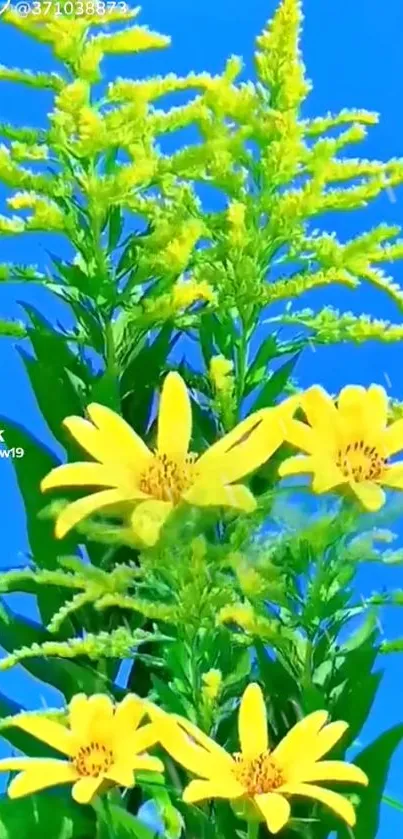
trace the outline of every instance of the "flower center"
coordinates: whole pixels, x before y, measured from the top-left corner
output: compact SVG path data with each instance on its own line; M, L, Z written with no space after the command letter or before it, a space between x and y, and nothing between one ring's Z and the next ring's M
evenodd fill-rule
M387 461L379 452L375 446L368 446L363 440L359 440L349 444L343 449L339 449L337 456L337 465L340 469L346 478L352 478L358 482L368 480L375 480L380 478L385 468Z
M93 741L89 745L80 747L74 759L73 763L78 773L82 776L98 777L105 774L112 765L114 761L114 756L112 751L104 744Z
M153 458L150 464L140 477L139 484L139 488L144 492L156 499L165 501L169 501L175 504L179 503L181 497L185 491L191 487L195 480L196 476L194 466L197 455L189 454L185 458L176 460L172 459L165 454L156 453Z
M281 771L272 757L269 751L265 751L255 758L247 758L243 755L238 753L234 755L236 765L234 771L235 776L238 781L247 791L250 796L263 794L279 788L285 782Z

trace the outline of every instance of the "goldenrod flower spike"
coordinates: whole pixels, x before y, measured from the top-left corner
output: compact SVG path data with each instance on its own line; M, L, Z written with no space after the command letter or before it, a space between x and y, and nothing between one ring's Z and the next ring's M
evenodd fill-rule
M403 420L399 420L388 425L388 397L383 387L373 384L368 389L350 384L341 390L336 405L329 395L320 386L313 386L301 396L301 404L308 422L291 419L286 423L286 437L289 442L307 454L291 457L282 463L279 472L282 477L304 473L313 473L312 490L317 493L323 493L338 487L346 486L350 488L365 508L372 511L378 510L385 503L385 494L381 486L403 489L403 461L391 464L388 459L403 448Z
M232 756L190 722L180 717L172 717L155 710L154 714L162 745L175 760L197 776L184 790L183 797L186 802L191 803L217 798L229 799L238 808L253 817L265 821L271 833L276 834L286 825L291 816L290 796L301 796L325 804L352 827L356 820L354 808L348 800L338 793L318 786L317 782L338 781L368 785L368 778L359 767L342 761L322 761L321 759L343 735L348 726L342 721L327 724L328 713L322 710L313 712L294 726L276 748L271 751L268 739L266 708L260 686L251 683L246 689L241 700L238 723L241 752Z
M67 532L85 518L96 512L113 512L128 516L135 536L147 545L156 544L162 526L174 507L183 501L193 505L227 507L249 512L255 509L256 502L248 488L235 482L265 462L284 440L283 417L291 414L294 403L257 412L246 419L199 457L189 452L192 428L191 403L184 381L176 372L170 372L165 379L160 400L156 451L151 451L137 434L119 415L102 405L92 403L87 409L90 421L77 417L69 417L63 422L74 438L97 462L65 464L51 471L41 483L42 490L59 487L76 486L105 487L102 491L84 497L68 505L57 518L56 537L63 538Z
M31 715L16 717L14 725L37 738L66 756L67 760L23 757L7 758L0 761L0 771L19 772L8 786L8 797L15 799L60 784L73 783L72 796L79 804L88 804L104 789L112 785L134 787L134 771L162 772L164 767L160 760L144 753L159 740L154 723L140 724L147 711L147 706L140 698L130 694L115 707L109 697L101 694L88 697L82 693L73 697L69 707L69 727L39 716Z

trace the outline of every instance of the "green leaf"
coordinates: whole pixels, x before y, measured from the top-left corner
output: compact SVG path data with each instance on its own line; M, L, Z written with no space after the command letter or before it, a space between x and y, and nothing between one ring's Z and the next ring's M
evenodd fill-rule
M34 757L55 757L55 752L45 744L38 740L32 738L32 737L16 727L3 727L5 718L18 714L25 709L19 704L0 694L0 738L4 738L9 744L19 751Z
M121 408L118 378L112 370L106 370L103 374L94 380L90 391L89 402L98 402L112 409L117 413L120 413Z
M287 361L273 373L270 375L250 409L250 413L265 407L269 407L275 404L277 399L284 391L290 377L299 358L300 354L298 351L292 358Z
M385 793L382 797L382 803L387 805L398 811L403 813L403 803Z
M246 382L244 391L246 396L252 391L254 387L261 383L266 374L266 369L269 361L277 355L277 340L276 335L273 334L268 337L260 346L247 372L246 378Z
M98 799L95 807L98 819L98 827L96 839L155 839L156 834L138 819L121 807L105 803Z
M359 793L360 805L357 810L357 823L354 829L354 839L377 839L380 817L380 811L391 760L396 750L403 740L403 725L400 724L382 734L359 754L354 759L354 763L360 767L369 777L369 785ZM344 839L348 835L344 827L337 832L340 839Z
M68 304L71 308L79 324L84 332L88 335L88 339L91 343L93 349L101 354L103 349L103 336L102 325L92 299L88 294L84 294L74 286L68 286L49 282L42 284L57 297ZM27 304L19 304L28 309ZM74 334L71 339L74 340Z
M0 799L0 839L17 839L17 837L33 839L43 839L45 834L53 839L89 839L93 834L93 815L91 809L77 805L66 797L49 794L42 794L38 796L32 796L19 800L17 805L15 801L4 798Z
M84 294L88 294L90 279L88 275L83 272L79 266L69 262L65 262L54 255L50 254L53 264L54 264L63 280L67 281L68 285L77 289Z
M191 397L193 424L193 433L192 438L194 447L197 450L205 448L205 443L211 445L215 440L217 435L217 431L213 416L209 411L201 406L195 399Z
M173 691L170 686L153 674L152 679L153 687L162 703L169 712L178 714L182 716L186 716L186 708L182 701L178 692Z
M117 246L120 240L123 231L124 221L121 209L119 206L115 205L111 209L109 214L108 247L109 252L113 251Z
M278 656L273 659L268 653L262 641L256 640L255 645L260 679L263 684L265 696L270 697L270 705L268 709L268 716L271 727L275 733L277 742L282 738L296 721L296 710L301 704L301 686ZM288 698L286 703L284 697Z
M375 629L367 636L367 632L372 624L368 621L355 637L348 642L349 647L342 648L336 662L334 670L334 676L330 690L331 709L333 718L345 720L349 723L349 728L343 740L344 747L350 744L358 737L371 710L383 675L382 671L375 673L371 671L377 658L378 648L377 644L378 634Z
M56 440L65 448L68 453L77 454L77 446L73 445L63 426L63 421L67 416L76 415L83 415L84 401L82 397L85 391L85 386L81 379L81 388L75 386L75 380L68 374L73 371L64 364L64 355L62 342L56 338L52 340L45 339L37 334L33 342L37 356L36 360L21 350L20 353L38 404L45 421Z
M98 672L93 664L84 665L76 661L53 658L49 660L39 656L35 658L29 658L24 661L24 668L34 676L44 682L52 685L63 694L68 703L74 694L81 691L89 695L99 690L100 681ZM26 646L30 646L34 643L41 644L47 641L55 641L55 637L38 624L28 619L16 615L2 602L0 608L0 635L2 647L8 652Z
M212 314L205 314L200 317L199 335L200 345L205 365L208 371L211 359L215 354L213 329L212 328Z
M172 327L168 323L158 333L154 341L142 347L129 362L121 378L121 394L124 418L140 433L144 433L148 423L155 390L159 384L161 373L165 366L169 355L179 336L174 336Z
M0 426L4 431L4 435L8 448L17 447L24 449L24 456L20 458L14 458L13 463L19 487L25 507L27 518L28 539L35 563L39 567L51 569L57 567L57 556L64 554L70 554L74 552L75 542L73 538L56 541L53 534L54 522L37 517L46 502L40 490L40 483L47 473L59 463L54 455L45 444L41 442L20 425L12 424L4 417L0 417Z
M211 320L212 333L214 341L220 353L224 355L227 358L232 358L234 348L237 342L237 336L233 319L222 311L219 318L217 315L212 315Z

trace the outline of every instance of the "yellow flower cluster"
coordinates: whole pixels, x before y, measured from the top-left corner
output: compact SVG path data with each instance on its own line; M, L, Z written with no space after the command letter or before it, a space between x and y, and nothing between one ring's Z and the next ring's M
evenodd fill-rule
M46 231L61 232L66 229L66 218L64 214L57 204L33 192L19 192L7 199L8 205L16 210L21 210L32 209L33 213L25 222L25 230L41 230Z
M205 281L197 281L191 279L187 281L179 281L174 284L170 293L157 295L156 297L149 297L145 299L143 305L144 315L147 321L151 323L164 322L168 320L174 320L179 316L188 312L196 304L207 304L211 307L217 306L217 298L215 293L211 286ZM139 323L144 319L139 313Z
M238 201L231 203L228 209L227 215L230 228L230 238L234 244L241 244L245 238L245 225L246 205L243 203Z
M211 669L202 675L202 683L203 681L202 693L207 700L212 703L216 701L219 695L222 685L222 674L220 670L216 669Z
M18 773L8 786L8 797L16 799L59 784L72 784L72 796L80 804L89 804L109 786L134 787L136 772L164 772L163 760L147 753L156 745L161 745L165 752L196 777L184 789L183 800L192 803L216 798L229 800L235 809L247 805L255 820L265 822L271 833L277 833L288 823L291 816L290 798L301 796L325 804L351 827L356 821L354 807L346 797L320 786L315 782L334 781L366 785L369 779L359 767L343 761L320 760L344 734L348 724L341 721L328 722L328 712L319 709L297 723L274 749L270 747L264 698L259 686L253 683L248 685L241 699L238 724L241 752L232 755L187 719L166 713L148 701L129 693L119 704L114 704L107 695L74 695L68 709L68 724L41 714L22 713L6 723L35 737L63 755L65 759L51 758L10 757L0 761L0 771ZM212 701L216 698L221 687L221 671L211 670L202 679ZM309 757L301 763L301 753Z
M234 385L233 370L234 366L232 361L227 359L224 356L220 355L212 357L210 364L209 374L215 390L219 392L223 392L232 391Z
M194 304L198 302L204 302L212 304L216 304L217 300L216 294L212 288L207 282L203 281L198 282L193 280L183 282L178 282L173 286L172 293L172 303L175 311L189 308Z
M195 219L191 219L183 224L182 229L178 235L168 243L158 261L163 263L165 270L174 274L181 274L188 266L190 257L196 244L200 239L205 231L205 225L201 220Z

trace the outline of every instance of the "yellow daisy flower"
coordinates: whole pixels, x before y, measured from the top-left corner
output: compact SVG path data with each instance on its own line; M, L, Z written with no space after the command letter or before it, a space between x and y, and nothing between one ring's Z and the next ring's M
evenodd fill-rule
M111 785L133 787L135 782L133 773L137 771L162 772L164 767L159 759L145 754L146 750L157 742L156 726L151 722L139 727L146 712L146 703L133 695L129 695L115 707L109 697L101 694L89 697L78 693L72 700L69 707L69 727L40 716L19 716L13 724L67 756L68 760L22 757L14 757L0 760L0 771L19 771L8 787L9 798L16 799L59 784L73 783L72 796L79 803L88 805L99 792Z
M108 487L103 490L74 501L61 512L56 522L56 537L63 538L67 532L85 518L97 511L129 515L132 530L145 544L152 545L157 541L161 527L174 507L183 501L193 505L227 507L249 512L255 509L256 502L249 489L235 481L258 468L284 441L282 417L290 412L288 401L278 408L262 410L251 415L199 457L189 452L192 427L191 402L184 382L178 373L170 372L165 379L160 400L156 452L151 451L137 434L122 418L107 407L95 403L88 406L87 411L91 421L75 416L66 418L64 424L75 439L97 462L71 463L53 469L41 483L42 490L71 486Z
M348 726L342 721L326 724L329 715L323 710L315 711L297 723L273 751L269 747L266 710L261 689L257 684L251 684L246 688L241 701L238 724L241 752L231 755L186 719L155 713L155 719L160 730L160 741L168 753L180 764L200 778L191 781L184 791L183 797L186 802L191 803L217 798L230 800L235 808L254 819L265 821L272 834L278 833L287 823L291 816L290 797L301 796L325 804L351 826L355 824L355 812L351 803L340 794L317 785L319 781L338 781L368 785L367 776L357 766L340 761L322 761L321 759L343 735Z
M279 473L282 477L304 473L313 473L312 490L317 493L322 493L347 484L367 510L376 511L385 503L385 494L381 486L403 489L403 461L391 464L387 460L403 448L403 418L387 425L388 409L388 398L383 386L372 385L367 389L360 386L349 385L342 389L335 404L326 391L319 386L313 386L301 396L301 406L307 418L307 423L292 419L287 422L286 435L287 441L307 454L289 457L281 464Z

